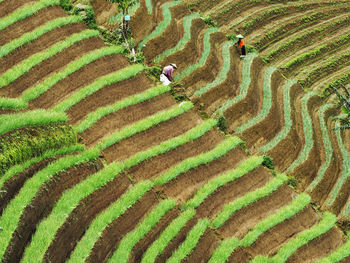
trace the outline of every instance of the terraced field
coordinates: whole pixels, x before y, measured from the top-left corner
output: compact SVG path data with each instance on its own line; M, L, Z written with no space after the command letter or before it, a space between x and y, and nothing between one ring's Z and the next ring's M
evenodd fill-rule
M176 62L179 67L175 79L183 83L188 100L177 102L171 94L171 88L153 83L145 73L146 65L130 63L123 54L124 47L104 44L98 31L87 29L79 16L67 15L56 0L27 1L1 0L0 5L0 110L0 140L9 144L2 146L0 188L0 257L3 262L279 262L346 262L350 260L349 240L337 225L337 220L347 220L350 212L348 169L349 156L348 133L330 130L335 124L329 117L340 115L339 109L330 100L326 103L317 96L318 83L322 83L322 72L327 72L327 63L314 68L299 81L286 80L278 69L284 62L276 56L266 65L256 53L251 53L241 62L232 42L228 41L223 32L231 32L240 18L235 16L217 19L211 14L219 14L226 4L248 9L239 23L247 36L282 19L297 17L305 12L320 13L314 24L323 23L331 27L347 28L346 15L349 4L341 1L313 1L302 6L297 1L284 3L283 18L278 1L199 1L188 6L180 1L142 0L134 7L131 26L138 49L143 51L147 64ZM113 17L117 17L115 6L100 0L93 3L98 22L113 28ZM330 66L335 81L347 67L347 48L338 43L342 50L336 55L321 52L323 57L336 62L337 68ZM322 59L312 55L312 61L306 58L292 66L291 76L298 78L298 69L310 68ZM267 18L256 12L256 24L243 27L247 14L254 17L254 11L261 8L277 16ZM226 116L229 134L223 134L217 127L220 115ZM264 155L273 157L277 172L263 167ZM197 11L212 17L220 27L208 27ZM294 175L300 182L299 187L305 194L291 188L289 175ZM336 43L324 40L324 49L333 48ZM197 111L205 111L210 118L202 119ZM11 138L24 141L12 146ZM300 85L311 87L310 92L304 92ZM315 202L323 208L316 211Z

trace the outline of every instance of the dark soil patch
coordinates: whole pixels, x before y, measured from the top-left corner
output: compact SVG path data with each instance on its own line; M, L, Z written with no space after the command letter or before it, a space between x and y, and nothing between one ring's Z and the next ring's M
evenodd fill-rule
M18 0L14 2L10 1L2 1L0 4L0 18L4 18L3 17L8 15L14 11L19 8L23 5L31 2L28 0Z
M133 17L129 23L132 33L132 35L135 41L135 44L137 44L141 41L154 29L156 25L155 18L150 14L148 12L146 5L144 1L140 1L140 6Z
M226 262L233 263L248 263L249 261L249 256L243 248L239 247L235 249L228 259L228 261Z

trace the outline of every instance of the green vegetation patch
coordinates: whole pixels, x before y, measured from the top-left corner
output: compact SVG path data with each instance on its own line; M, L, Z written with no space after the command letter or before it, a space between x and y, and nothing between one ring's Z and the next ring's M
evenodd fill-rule
M339 262L344 259L350 256L350 239L348 239L348 241L336 250L326 257L318 261L317 263L334 263Z
M215 249L208 263L225 263L228 259L231 254L239 245L239 239L235 238L228 238L221 242L219 246Z
M33 128L29 127L14 131L0 137L0 175L2 175L11 167L15 165L26 161L31 158L40 156L49 150L57 150L63 147L67 147L77 143L77 135L72 127L67 125L57 125L51 126L42 126Z

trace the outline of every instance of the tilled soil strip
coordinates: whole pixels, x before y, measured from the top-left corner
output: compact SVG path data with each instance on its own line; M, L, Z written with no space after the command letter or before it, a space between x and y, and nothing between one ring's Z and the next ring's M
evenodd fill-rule
M1 18L11 13L26 3L29 3L34 1L28 0L16 0L18 1L3 0L0 4L0 18Z
M66 14L61 7L57 6L49 6L51 7L44 8L40 10L31 16L25 19L23 19L7 27L1 31L0 45L3 45L8 42L14 39L19 37L25 33L33 30L37 27L40 26L48 21L58 17L62 17L66 16ZM12 1L7 1L10 2Z

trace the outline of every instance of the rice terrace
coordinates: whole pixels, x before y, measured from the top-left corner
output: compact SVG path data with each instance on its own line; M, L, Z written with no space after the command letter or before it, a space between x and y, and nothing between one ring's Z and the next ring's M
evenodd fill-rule
M133 262L245 263L286 262L350 263L350 0L0 0L0 262L68 262L72 263Z

